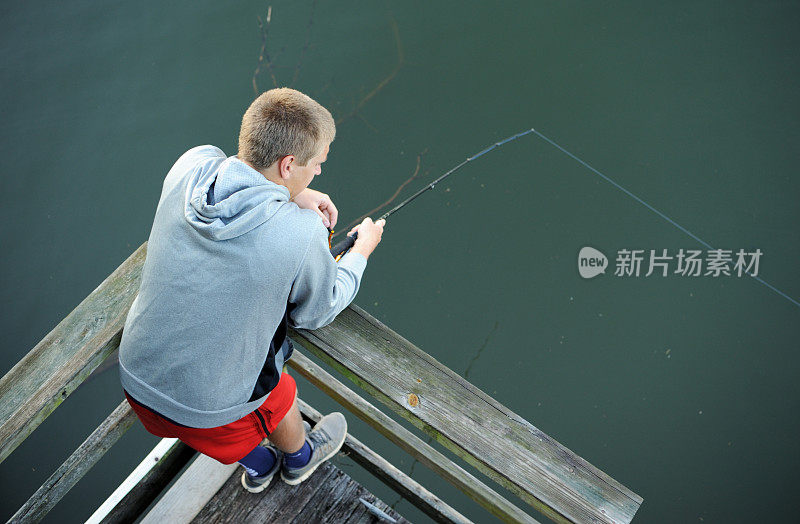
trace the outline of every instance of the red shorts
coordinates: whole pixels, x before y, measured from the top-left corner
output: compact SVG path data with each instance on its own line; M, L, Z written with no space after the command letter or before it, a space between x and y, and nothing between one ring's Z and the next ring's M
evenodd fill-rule
M125 393L129 403L148 432L161 438L177 438L194 449L225 464L231 464L243 458L273 432L292 406L296 395L296 382L287 373L283 373L277 385L270 393L266 400L259 408L240 419L220 427L210 428L192 428L176 424L153 412L137 402Z

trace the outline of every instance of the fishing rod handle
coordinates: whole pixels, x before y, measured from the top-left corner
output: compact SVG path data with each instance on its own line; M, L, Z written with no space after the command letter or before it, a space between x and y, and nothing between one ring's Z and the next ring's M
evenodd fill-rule
M334 245L331 249L331 253L334 258L347 251L353 247L358 236L358 232L356 232L351 236L347 236L341 241Z

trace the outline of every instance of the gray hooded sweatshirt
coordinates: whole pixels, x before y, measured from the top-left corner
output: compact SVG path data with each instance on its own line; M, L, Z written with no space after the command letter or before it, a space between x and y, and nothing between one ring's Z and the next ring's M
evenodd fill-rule
M286 336L287 326L315 329L328 324L355 298L367 259L359 253L347 253L337 264L329 252L326 228L315 211L301 209L289 199L289 190L272 182L240 160L212 146L198 146L181 155L165 179L148 244L139 293L128 314L120 346L120 369L122 386L134 400L178 424L199 428L217 427L242 418L260 406L277 383L283 364L293 350Z

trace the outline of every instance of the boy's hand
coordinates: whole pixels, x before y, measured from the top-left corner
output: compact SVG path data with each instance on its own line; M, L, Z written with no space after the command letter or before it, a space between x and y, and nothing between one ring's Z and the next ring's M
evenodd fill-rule
M301 208L306 209L310 209L316 212L321 218L326 228L333 228L336 224L338 217L338 211L328 195L312 189L307 188L294 197L293 201Z
M358 236L354 245L351 251L360 253L367 259L381 241L383 231L385 223L384 219L373 222L371 218L365 218L360 225L354 227L348 234L350 237L354 232L358 232Z

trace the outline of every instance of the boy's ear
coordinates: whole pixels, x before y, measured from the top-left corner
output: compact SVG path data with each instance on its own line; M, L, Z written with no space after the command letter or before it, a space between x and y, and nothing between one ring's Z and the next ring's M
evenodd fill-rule
M296 158L292 155L286 155L279 160L279 169L281 178L286 179L291 173L291 169Z

